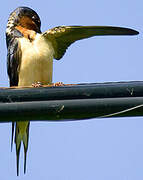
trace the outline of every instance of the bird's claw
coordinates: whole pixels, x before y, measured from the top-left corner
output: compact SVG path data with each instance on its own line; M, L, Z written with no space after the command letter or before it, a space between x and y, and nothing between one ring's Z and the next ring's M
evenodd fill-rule
M32 86L37 88L38 87L42 87L42 83L40 82L35 82L37 83L33 83Z
M57 82L52 85L54 86L63 86L65 85L61 82Z

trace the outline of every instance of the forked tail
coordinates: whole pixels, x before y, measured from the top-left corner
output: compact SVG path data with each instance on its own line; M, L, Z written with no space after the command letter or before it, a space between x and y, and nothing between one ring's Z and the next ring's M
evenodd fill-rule
M12 136L11 149L12 147L13 139L14 131L14 127L16 124L15 134L15 138L16 150L17 166L17 177L19 174L19 158L20 152L21 142L23 142L24 150L24 174L26 171L26 159L28 146L29 132L29 128L30 122L26 121L25 123L25 121L21 122L23 121L20 122L12 123Z

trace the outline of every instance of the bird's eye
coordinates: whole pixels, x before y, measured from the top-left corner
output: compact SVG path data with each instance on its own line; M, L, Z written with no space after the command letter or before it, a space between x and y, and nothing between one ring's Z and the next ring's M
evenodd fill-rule
M33 21L38 23L39 25L41 23L39 19L40 18L35 17L37 16L32 16L32 19Z
M35 16L32 16L32 19L35 20L36 19Z

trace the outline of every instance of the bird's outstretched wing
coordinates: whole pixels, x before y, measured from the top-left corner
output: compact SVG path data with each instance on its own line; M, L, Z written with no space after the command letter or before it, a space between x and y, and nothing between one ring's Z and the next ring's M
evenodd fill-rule
M60 26L49 30L43 33L42 36L47 39L50 40L54 48L55 54L54 53L54 58L58 60L62 58L65 53L67 48L73 43L78 40L85 39L83 38L88 38L93 36L110 35L137 35L138 33L138 32L132 29L120 27L104 26Z

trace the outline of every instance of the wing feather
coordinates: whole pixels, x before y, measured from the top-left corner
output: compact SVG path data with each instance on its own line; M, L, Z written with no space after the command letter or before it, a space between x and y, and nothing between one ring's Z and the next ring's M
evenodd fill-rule
M8 49L7 60L7 70L10 82L10 86L18 86L18 76L20 65L21 57L21 53L20 46L17 39L16 38L12 38L10 42L9 43Z
M7 67L8 77L9 75L10 86L18 86L18 79L19 79L18 77L20 64L21 58L21 52L19 44L17 38L13 37L15 38L8 38L7 49L8 47L7 60ZM12 128L11 145L11 149L12 151L13 139L14 135L14 131L16 123L14 122L12 122ZM17 153L18 157L17 155L17 165L19 162L18 163L19 159L19 153L20 147ZM18 175L19 168L18 164L17 167L17 173Z
M53 46L55 51L54 58L58 60L62 58L65 53L67 48L73 43L78 40L84 39L85 38L89 38L94 36L107 35L134 35L138 34L138 32L132 29L120 27L104 26L60 26L49 30L43 33L42 36L47 39L50 40Z

